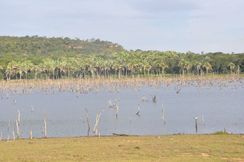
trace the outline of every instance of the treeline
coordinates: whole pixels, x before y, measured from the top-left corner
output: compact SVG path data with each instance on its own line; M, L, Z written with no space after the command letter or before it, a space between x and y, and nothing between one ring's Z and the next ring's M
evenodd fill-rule
M67 78L76 78L99 77L108 77L112 76L117 77L127 76L146 75L180 74L184 75L188 74L203 75L210 73L220 74L227 73L238 74L244 71L244 54L234 54L212 53L202 55L191 53L179 53L170 51L166 52L152 51L142 51L139 50L135 51L126 51L114 53L110 55L100 55L92 54L88 55L54 56L28 56L6 55L1 55L0 68L0 78L3 78L7 80L14 79L36 79L40 78L44 79L48 78L52 79Z
M124 76L147 75L181 74L183 75L188 74L204 75L210 73L220 74L227 73L236 73L238 74L244 71L244 54L230 54L218 53L196 54L191 52L181 53L170 51L160 52L162 51L144 51L140 50L132 51L125 51L122 46L106 41L102 41L98 39L83 40L66 38L50 38L34 36L16 37L0 36L0 79L4 79L8 80L13 79L28 79L49 78L53 79L66 78L72 78L98 77L102 76L105 77L114 76L119 77Z

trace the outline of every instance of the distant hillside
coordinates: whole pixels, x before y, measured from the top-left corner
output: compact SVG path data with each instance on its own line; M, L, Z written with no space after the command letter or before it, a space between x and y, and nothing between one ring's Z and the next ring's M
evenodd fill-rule
M66 38L54 37L51 38L35 36L16 37L4 36L0 36L0 55L6 54L29 55L70 55L75 55L96 54L103 55L110 54L115 52L119 52L124 50L122 46L108 41L104 41L97 39L82 40L78 39L72 39L65 37Z

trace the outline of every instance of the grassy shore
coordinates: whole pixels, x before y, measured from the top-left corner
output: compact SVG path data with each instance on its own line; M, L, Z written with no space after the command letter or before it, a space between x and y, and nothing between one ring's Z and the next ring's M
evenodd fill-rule
M141 136L99 137L63 138L51 138L45 139L21 140L6 142L8 141L0 141L0 162L53 162L90 161L141 161L200 161L233 161L244 162L244 135L170 135L168 136Z

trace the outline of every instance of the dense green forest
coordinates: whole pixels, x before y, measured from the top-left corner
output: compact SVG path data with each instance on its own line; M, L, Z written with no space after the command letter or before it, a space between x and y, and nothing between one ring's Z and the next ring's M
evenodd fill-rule
M104 76L102 77L115 76L120 77L124 76L147 75L181 74L183 75L191 73L191 74L202 75L210 73L220 74L225 73L234 73L238 74L244 71L244 54L227 54L219 52L213 53L199 54L191 53L193 52L182 53L171 51L144 51L140 50L130 51L125 50L122 46L114 43L97 39L84 40L65 38L52 38L33 36L18 37L0 36L0 79L4 79L8 80L13 79L26 79L49 78L53 79L64 78L71 78L97 77Z

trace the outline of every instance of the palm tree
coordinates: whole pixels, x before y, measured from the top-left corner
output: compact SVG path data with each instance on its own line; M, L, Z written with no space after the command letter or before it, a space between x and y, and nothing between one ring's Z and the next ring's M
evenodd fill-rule
M66 69L65 71L67 72L67 76L68 78L73 75L76 70L79 70L79 65L78 61L74 58L73 57L69 57L67 58L66 58L63 64L64 65L64 69Z
M152 67L148 62L144 62L143 66L142 64L144 73L144 76L146 71L148 76Z
M239 76L240 72L240 65L237 65L237 73Z
M0 70L2 73L3 74L4 73L4 69L2 65L0 65Z
M47 79L48 75L48 70L49 70L46 66L46 64L43 59L42 62L37 65L36 66L36 76L37 74L38 73L43 74L44 72L45 76L45 79Z
M120 60L121 60L123 66L124 74L126 77L128 74L128 63L131 58L131 56L129 52L120 52L118 55L120 56Z
M228 66L230 70L231 75L233 73L236 66L234 63L230 62L228 65Z
M28 78L28 71L32 71L34 67L33 63L29 60L24 60L21 64L21 68L23 68L23 72L25 73L26 77L27 80Z
M95 56L93 55L91 56L90 56L84 59L86 60L83 62L85 62L85 66L87 70L87 72L89 72L90 73L92 78L96 77L95 76L96 71L95 64Z
M179 63L180 68L181 68L182 73L183 77L186 71L187 74L188 72L191 68L192 66L190 62L183 59L181 59Z
M18 71L18 63L17 62L13 60L14 61L12 61L7 64L6 73L7 80L10 80L12 78L10 77L15 77L15 79Z
M211 69L212 71L212 65L208 62L204 62L202 66L205 70L206 72L207 75Z
M56 60L55 61L56 69L55 67L56 76L57 78L61 78L63 73L65 72L64 68L65 68L66 63L63 57L60 58Z
M194 65L196 69L198 75L202 75L203 74L202 63L200 62L195 62Z
M117 73L118 78L120 78L120 64L118 60L115 60L115 61L112 66L113 70L114 68L115 74Z
M115 71L117 74L118 78L122 77L121 76L122 71L124 70L126 66L125 62L125 58L124 60L123 55L124 55L126 54L122 53L122 57L120 54L115 55L115 58L113 66L112 66Z
M160 71L162 75L163 74L164 75L165 73L165 69L168 68L168 65L166 64L164 59L160 57L157 58L157 56L153 62L154 66L156 66L156 68L159 68L159 73Z
M168 66L164 61L161 61L159 64L160 69L161 67L161 72L164 76L165 72L165 69L169 67Z
M0 65L0 71L2 74L2 76L5 80L6 74L5 76L6 71L3 65Z
M77 67L79 71L79 74L80 78L83 77L85 77L86 70L86 66L85 59L79 58L77 58Z
M56 78L55 77L55 74L56 64L54 60L50 58L47 58L43 60L43 64L46 72L48 75L51 71L52 75L52 79Z
M34 73L34 79L38 79L37 78L38 73L42 72L41 69L40 63L39 65L35 65L33 64L32 70Z
M22 79L22 75L24 71L24 67L23 66L22 61L20 61L16 62L17 75L18 73L19 75L19 79L21 80Z

